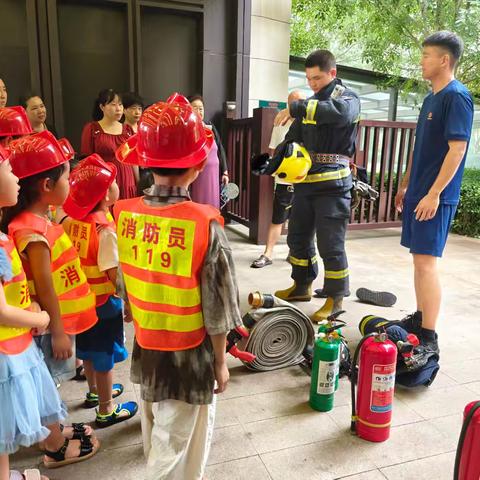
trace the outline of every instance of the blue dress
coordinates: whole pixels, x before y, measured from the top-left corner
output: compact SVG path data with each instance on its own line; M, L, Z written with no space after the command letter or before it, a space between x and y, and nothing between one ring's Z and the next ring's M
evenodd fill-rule
M58 393L57 389L43 359L42 354L33 340L29 347L22 353L14 355L0 354L0 454L11 454L18 450L20 446L30 446L46 438L51 432L45 427L65 419L67 413ZM0 247L0 281L11 279L11 266L4 250Z

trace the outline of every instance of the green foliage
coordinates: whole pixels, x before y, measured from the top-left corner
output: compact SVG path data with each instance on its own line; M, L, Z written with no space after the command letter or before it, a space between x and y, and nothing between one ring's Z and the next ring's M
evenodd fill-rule
M366 67L379 72L420 80L421 74L419 67L421 44L424 38L433 32L446 29L458 33L465 41L465 52L457 74L458 78L477 94L480 92L480 1L465 0L292 0L292 13L291 50L293 55L305 56L311 51L317 48L328 48L335 52L339 62L349 65ZM405 90L412 90L411 81L401 87Z
M460 201L452 228L452 232L468 236L480 238L480 169L465 169L465 171L462 183Z

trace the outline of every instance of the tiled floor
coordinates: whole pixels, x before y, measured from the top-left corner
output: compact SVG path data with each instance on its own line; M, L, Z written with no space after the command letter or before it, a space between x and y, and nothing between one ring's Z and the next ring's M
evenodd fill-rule
M461 412L467 402L480 398L480 324L477 319L480 308L480 241L452 235L441 268L443 273L444 301L440 327L441 371L432 387L415 391L397 390L391 438L383 444L370 444L349 434L349 383L342 379L333 411L326 413L313 412L308 406L309 378L297 367L269 373L253 373L231 358L231 380L228 390L219 398L215 433L207 472L208 480L294 480L298 479L327 480L346 478L353 480L451 479L457 439L461 424ZM399 244L399 230L355 232L349 233L348 248L353 293L360 286L390 290L398 295L398 303L390 309L369 306L358 303L353 295L345 303L348 326L344 331L353 347L360 337L356 326L363 315L374 313L397 319L414 308L411 261L409 255ZM99 432L103 450L94 458L87 462L48 473L52 479L78 480L87 478L133 480L144 478L139 414L135 419ZM274 264L261 270L250 270L249 265L262 248L250 244L242 237L229 231L236 262L243 311L247 310L246 297L250 291L272 292L289 284L290 267L284 260L288 251L284 241L277 249ZM61 387L62 398L68 403L72 421L90 421L93 412L79 408L84 392L84 385L71 382ZM30 449L13 456L17 467L37 465L41 459L38 451ZM138 392L128 380L128 364L118 366L116 378L127 386L123 399L138 398ZM320 304L320 299L300 306L310 315Z

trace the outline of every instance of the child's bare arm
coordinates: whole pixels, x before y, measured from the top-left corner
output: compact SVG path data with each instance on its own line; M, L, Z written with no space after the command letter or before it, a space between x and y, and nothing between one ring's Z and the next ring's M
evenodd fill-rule
M109 279L113 284L115 287L117 284L117 268L111 268L105 271L105 272Z
M1 323L6 326L45 329L48 325L50 319L48 313L44 311L37 313L12 306L7 303L3 287L0 283L0 313Z
M43 309L47 311L50 317L50 330L52 337L52 348L55 359L60 360L65 360L69 358L73 355L71 341L69 337L64 331L58 299L54 287L51 273L50 256L50 251L47 245L42 242L30 242L26 248L25 252L28 258L31 271L39 304Z
M224 392L227 386L229 379L229 373L226 361L226 334L220 334L216 335L212 335L210 336L214 352L214 361L215 379L217 382L217 387L215 390L216 394Z

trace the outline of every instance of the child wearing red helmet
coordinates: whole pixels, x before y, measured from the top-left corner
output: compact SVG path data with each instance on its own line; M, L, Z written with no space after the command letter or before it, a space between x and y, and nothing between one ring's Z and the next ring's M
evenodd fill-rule
M203 477L212 436L215 408L215 394L225 390L229 377L225 356L226 333L241 324L237 289L230 247L223 229L223 221L219 211L213 207L194 203L190 200L188 188L202 169L213 142L213 132L205 128L185 97L175 94L165 102L160 102L145 110L139 123L138 133L117 150L117 159L124 163L150 168L156 182L141 198L118 201L115 206L120 262L135 330L131 375L132 382L140 384L142 403L142 431L147 464L146 479L199 480Z
M28 282L29 293L50 315L49 331L34 337L35 341L43 353L46 364L56 384L71 378L75 375L75 360L73 356L74 335L90 328L97 322L95 307L95 295L91 291L81 268L77 252L61 226L50 221L48 215L50 205L62 205L68 193L69 160L72 148L65 138L59 141L48 131L16 139L9 144L10 162L13 172L20 180L20 190L17 204L3 210L1 225L3 232L7 229L21 258ZM46 452L44 465L51 468L87 459L98 451L98 441L91 437L93 429L79 424L70 431L64 445L55 444L55 450L48 438L45 444ZM61 435L62 429L58 424L50 427L53 436ZM77 444L69 445L69 439L74 439Z
M6 147L14 137L15 138L33 133L31 125L26 112L24 108L20 106L15 106L9 107L0 108L0 145Z
M8 455L14 453L21 446L30 446L45 439L44 447L54 455L59 450L64 449L63 461L58 461L54 458L45 457L46 465L51 467L86 459L96 453L98 446L91 445L89 439L83 436L93 433L91 429L77 424L67 427L58 423L67 416L55 385L36 343L32 341L32 334L40 334L47 329L51 318L46 311L41 311L39 304L31 300L27 280L19 255L12 239L0 231L0 385L0 403L2 410L2 427L0 431L0 479L47 479L39 474L38 470L26 470L23 475L15 471L10 472ZM0 147L0 208L12 207L18 201L18 178L13 174L9 161L9 152Z
M112 388L115 396L123 392L123 384L113 384L113 364L126 360L128 354L124 344L123 313L123 301L115 295L117 282L118 252L115 225L108 209L118 200L119 190L116 181L116 167L111 163L104 162L99 155L93 154L80 162L70 175L70 193L64 205L64 211L69 217L63 223L64 228L78 251L83 269L92 290L96 295L96 308L99 321L94 327L78 335L76 339L76 353L78 358L83 360L89 387L84 406L88 408L99 406L96 416L96 425L101 428L132 418L139 408L135 402L113 403Z

